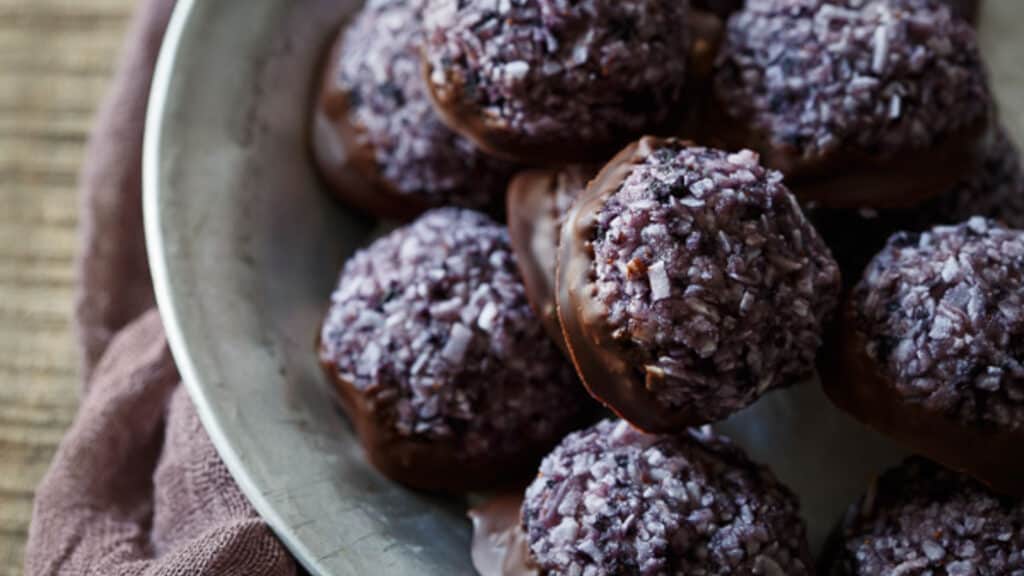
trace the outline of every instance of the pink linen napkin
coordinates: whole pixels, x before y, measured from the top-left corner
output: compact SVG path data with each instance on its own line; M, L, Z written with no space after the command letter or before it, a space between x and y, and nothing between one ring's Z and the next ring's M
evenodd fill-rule
M145 111L152 71L174 0L145 0L138 6L111 93L100 113L83 169L81 189L82 249L78 265L79 287L76 316L83 353L83 397L80 410L37 492L26 554L26 574L209 575L290 575L298 572L294 561L240 493L199 422L194 408L179 381L153 300L143 238L141 206L141 154Z

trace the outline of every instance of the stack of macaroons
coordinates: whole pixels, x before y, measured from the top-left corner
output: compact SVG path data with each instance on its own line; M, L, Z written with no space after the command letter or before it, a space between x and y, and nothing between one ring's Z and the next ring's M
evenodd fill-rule
M498 508L479 508L473 557L483 575L813 574L814 567L796 497L767 470L707 427L738 415L771 391L810 383L819 369L827 395L855 418L954 471L916 459L890 474L848 516L836 547L839 574L1022 574L1020 497L1024 495L1024 463L1015 455L1024 440L1024 230L1024 173L1017 148L1000 125L971 18L978 2L895 0L367 0L332 48L312 117L313 153L319 167L339 198L378 217L405 221L346 262L320 332L318 356L373 465L385 475L415 489L451 493L493 489L538 473L527 489ZM619 417L594 424L598 403Z

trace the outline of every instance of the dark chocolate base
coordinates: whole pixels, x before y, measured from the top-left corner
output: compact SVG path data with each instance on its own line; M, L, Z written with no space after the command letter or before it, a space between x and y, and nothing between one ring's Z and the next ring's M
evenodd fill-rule
M486 121L478 108L456 95L461 90L451 90L441 93L433 82L429 81L433 68L425 58L423 67L429 94L438 115L449 128L471 141L480 149L493 156L507 160L535 166L555 166L573 163L592 163L604 161L625 143L637 137L639 133L623 132L610 135L605 141L571 141L571 135L557 140L532 138L503 126L496 126ZM668 118L647 127L650 132L666 134L672 132L681 124L685 106L677 105L671 107ZM642 108L647 105L637 103L626 107L631 108Z
M822 363L823 385L826 393L837 406L868 426L913 450L951 469L969 474L997 492L1015 496L1024 496L1024 460L1017 457L1024 442L1024 432L1004 432L969 428L944 416L908 402L895 391L888 378L866 353L867 337L854 327L852 307L848 303Z
M349 382L339 377L334 366L328 363L322 363L322 368L337 390L340 404L355 429L368 461L381 473L394 481L416 490L444 494L455 494L521 484L532 474L549 446L507 458L491 457L471 460L466 457L461 447L454 439L422 440L396 434L383 422L375 419L373 409L367 405L365 396ZM550 444L554 445L560 438L551 438Z
M568 353L557 314L555 298L555 278L557 267L557 248L561 222L564 216L559 209L560 198L565 202L581 194L589 178L598 171L593 167L580 165L558 169L525 171L516 176L510 184L507 196L507 208L510 243L516 255L517 264L524 282L526 294L531 307L541 320L547 333L564 352Z
M469 510L468 514L473 524L473 536L471 554L474 566L481 576L538 576L538 571L530 566L529 551L526 535L521 527L521 512L524 488L498 495Z
M819 159L804 159L796 149L774 145L763 135L751 130L743 120L728 117L716 103L712 102L701 139L714 146L730 150L748 148L759 153L763 165L781 171L785 176L786 184L802 203L814 203L825 209L908 209L948 190L968 171L975 166L984 150L990 119L984 118L926 149L908 151L886 159L880 159L859 151L841 151Z

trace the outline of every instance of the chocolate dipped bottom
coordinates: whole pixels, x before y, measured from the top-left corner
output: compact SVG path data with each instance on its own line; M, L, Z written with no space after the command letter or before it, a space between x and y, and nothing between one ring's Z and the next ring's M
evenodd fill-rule
M979 217L954 227L938 227L920 234L897 234L869 266L865 276L850 295L832 354L822 365L829 376L823 379L826 393L842 409L890 438L955 470L968 473L1000 493L1024 496L1024 463L1014 456L1024 441L1024 368L1021 363L1024 326L1022 279L1024 275L1024 234Z
M516 260L523 278L527 297L534 311L541 320L548 334L560 347L565 348L561 327L557 315L555 299L555 279L557 267L557 248L562 222L573 202L585 189L589 180L598 172L598 168L590 165L574 165L559 169L542 169L526 171L517 175L510 184L507 199L507 208L510 243L516 254Z
M840 278L836 263L781 181L781 175L758 166L756 155L748 151L734 154L648 137L626 148L607 165L574 204L562 228L557 279L558 315L576 368L591 394L625 419L648 432L674 432L689 426L718 421L744 408L771 389L792 384L811 374L824 323L838 304Z
M844 279L851 287L858 281L870 260L883 248L890 237L899 231L920 232L937 225L951 225L963 222L974 216L981 216L1002 222L1012 228L1024 228L1024 174L1019 150L1003 127L993 129L985 141L983 153L972 168L960 177L954 186L913 208L904 210L850 209L828 209L813 205L805 209L808 216L831 249L841 269Z
M923 0L758 0L730 17L716 67L713 104L708 123L710 140L730 149L749 148L759 152L766 166L783 171L792 190L803 202L815 202L826 208L908 208L948 189L974 164L995 110L974 29L943 5Z
M529 545L526 534L522 528L521 513L523 494L521 490L503 493L471 508L467 513L473 525L473 535L471 553L473 564L480 576L540 576L529 557Z

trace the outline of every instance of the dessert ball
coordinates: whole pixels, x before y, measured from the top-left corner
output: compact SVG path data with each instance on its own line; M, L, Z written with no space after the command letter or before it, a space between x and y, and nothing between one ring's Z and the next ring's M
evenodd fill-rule
M422 75L419 54L423 39L421 0L370 0L338 39L329 58L313 117L313 148L318 165L338 195L350 203L381 216L408 218L430 207L453 204L477 209L499 204L514 167L480 152L471 142L447 128L433 110Z
M688 426L718 421L744 408L770 389L792 384L811 373L825 323L837 305L841 283L836 263L784 184L780 173L762 168L754 152L728 153L671 140L644 139L621 152L595 179L572 207L561 232L557 286L559 315L574 362L591 394L629 421L649 432L672 432Z
M340 392L342 404L353 423L371 462L390 478L416 488L446 492L490 487L528 468L577 423L587 401L569 365L549 339L527 303L505 230L480 213L448 207L428 212L411 225L396 230L353 256L345 265L320 335L320 361Z
M934 0L752 0L730 19L717 63L714 84L714 132L730 147L749 147L761 153L766 165L784 172L791 187L800 199L838 208L906 208L949 188L971 165L992 115L993 104L974 29Z
M590 160L603 161L622 145L644 133L671 133L680 118L690 43L687 0L586 0L571 2L548 0L431 0L426 13L428 37L424 52L429 87L438 109L449 125L492 153L544 164Z
M557 245L562 222L573 202L584 190L588 182L598 171L597 167L589 165L571 165L563 168L530 170L520 173L510 183L507 198L507 209L510 241L524 281L527 297L551 338L563 348L564 343L555 303L555 279L557 264Z
M838 360L831 378L825 378L827 393L843 408L871 426L916 450L953 468L966 471L1000 491L1024 494L1024 464L1016 457L1024 437L1024 231L1011 230L995 222L978 217L956 226L937 227L922 233L899 233L869 265L862 280L853 290L845 311Z
M659 574L703 574L710 575L755 574L796 576L814 573L796 497L765 468L752 463L738 447L704 427L671 435L647 435L622 422L606 420L591 428L570 435L542 462L537 479L527 489L521 515L529 549L529 559L541 574L622 575Z
M836 576L916 575L979 576L997 574L1010 576L1024 573L1024 506L1019 499L999 497L968 477L944 469L921 458L912 458L899 467L884 474L860 501L851 507L841 528L839 558L830 573Z
M949 189L915 208L906 210L840 209L809 208L808 215L829 246L840 265L844 279L855 283L872 257L883 248L889 237L899 231L923 231L935 225L960 223L976 215L998 220L1013 228L1024 228L1024 172L1021 165L1020 152L1003 129L996 129L989 137L979 161Z

